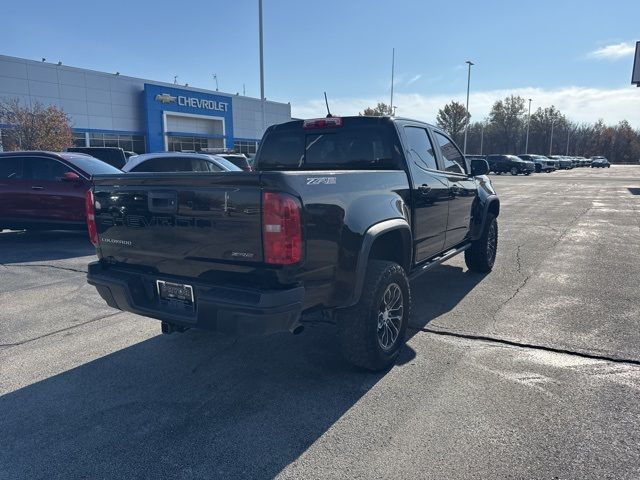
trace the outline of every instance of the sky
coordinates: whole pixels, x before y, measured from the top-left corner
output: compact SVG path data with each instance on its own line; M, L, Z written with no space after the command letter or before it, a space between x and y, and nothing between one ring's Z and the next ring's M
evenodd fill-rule
M626 118L635 128L640 128L640 89L630 85L635 43L640 40L640 0L538 0L534 2L497 0L442 2L423 0L264 0L265 98L292 104L292 116L304 118L326 115L323 94L326 90L333 114L352 115L380 101L389 103L391 80L391 52L395 48L394 104L398 115L433 122L439 108L451 100L465 102L467 79L466 59L473 61L469 110L473 120L485 119L494 100L513 94L532 99L532 109L554 105L575 122L592 122L601 118L612 124ZM215 89L214 73L218 77L220 91L259 96L258 0L155 2L138 0L98 2L68 0L60 2L22 0L2 8L2 54L52 62L160 81L186 83L195 87Z

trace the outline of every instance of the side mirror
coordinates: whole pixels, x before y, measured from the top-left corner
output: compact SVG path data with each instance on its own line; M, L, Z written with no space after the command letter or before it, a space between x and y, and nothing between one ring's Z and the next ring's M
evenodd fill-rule
M64 182L77 182L80 180L80 176L77 173L73 172L67 172L65 173L64 173L61 179Z
M471 175L474 176L485 175L489 173L489 166L487 161L482 159L471 159Z

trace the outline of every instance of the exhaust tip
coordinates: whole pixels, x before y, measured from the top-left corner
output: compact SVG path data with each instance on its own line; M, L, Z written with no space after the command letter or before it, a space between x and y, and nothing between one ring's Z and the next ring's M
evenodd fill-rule
M303 332L305 327L303 325L299 324L295 326L291 331L293 335L297 335Z

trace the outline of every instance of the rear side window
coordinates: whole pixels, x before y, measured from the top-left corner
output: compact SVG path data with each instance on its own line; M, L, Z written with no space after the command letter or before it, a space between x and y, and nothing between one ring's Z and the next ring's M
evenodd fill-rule
M173 157L159 157L161 158L150 159L145 161L131 170L134 172L187 172L192 171L191 158Z
M28 179L47 181L57 181L61 179L65 173L72 171L72 169L57 160L41 157L25 157L23 161L23 178Z
M415 164L422 168L437 170L437 166L433 147L425 129L417 127L405 127L404 131L408 142L408 148Z
M444 162L444 170L448 172L455 173L464 174L466 170L464 157L452 140L438 132L434 132L436 141L438 143Z
M212 163L205 160L196 158L191 158L191 170L195 172L213 172L222 170L218 166Z
M18 157L6 157L4 158L0 158L0 178L22 178L21 159Z
M223 156L225 159L241 169L244 168L248 167L248 162L246 158L239 156L234 156L231 155L227 156Z
M345 120L345 125L336 128L317 130L312 129L306 130L298 123L286 129L271 131L265 136L256 162L258 170L304 170L375 169L401 169L401 151L395 135L395 131L391 125L355 123L349 126L349 121Z

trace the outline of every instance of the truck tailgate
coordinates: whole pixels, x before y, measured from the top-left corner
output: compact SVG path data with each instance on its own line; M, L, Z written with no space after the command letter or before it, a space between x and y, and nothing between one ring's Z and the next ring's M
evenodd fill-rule
M131 173L120 176L107 175L94 177L95 215L102 258L115 262L130 263L157 268L164 262L174 263L174 261L251 263L262 261L261 207L260 174L226 172L221 173L155 173L151 174Z

